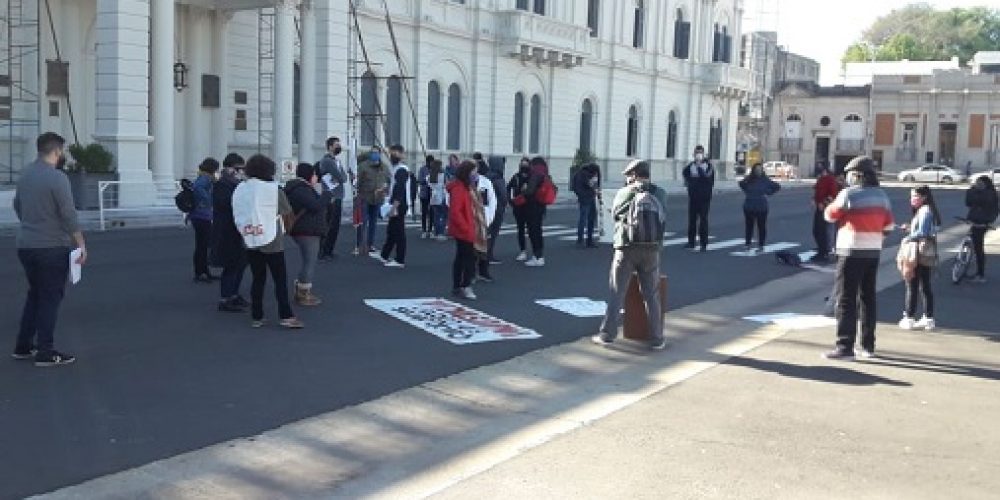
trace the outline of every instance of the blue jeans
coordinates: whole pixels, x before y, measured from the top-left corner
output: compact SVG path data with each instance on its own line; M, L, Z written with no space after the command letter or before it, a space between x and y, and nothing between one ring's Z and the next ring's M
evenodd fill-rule
M433 221L434 233L437 237L445 234L445 229L447 218L448 208L444 205L433 205L431 208L433 216Z
M46 355L54 350L54 332L60 304L64 296L69 270L69 247L48 248L18 249L18 256L24 269L29 286L27 298L23 309L15 351L21 353L29 352L32 348L37 349L39 354Z
M588 243L593 242L593 236L597 213L596 199L588 200L579 200L579 213L577 231L577 241L583 241L584 235L584 230L586 227L586 238Z
M367 204L364 214L364 219L363 223L366 229L366 238L367 250L373 250L376 248L375 243L374 244L377 225L379 218L381 205L377 204Z

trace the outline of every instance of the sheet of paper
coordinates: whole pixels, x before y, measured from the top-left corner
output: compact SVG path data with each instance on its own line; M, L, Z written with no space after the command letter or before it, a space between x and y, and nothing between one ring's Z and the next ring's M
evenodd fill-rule
M78 248L71 251L69 256L70 274L70 280L72 284L76 284L82 279L82 266L76 262L82 254L82 250Z

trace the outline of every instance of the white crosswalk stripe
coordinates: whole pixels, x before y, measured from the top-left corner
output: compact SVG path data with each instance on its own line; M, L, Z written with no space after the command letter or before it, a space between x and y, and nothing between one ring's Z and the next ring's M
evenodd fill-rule
M711 251L739 246L744 245L746 240L739 238L733 239L719 242L709 243L707 247L708 250Z
M777 243L766 245L759 251L743 251L731 252L731 255L742 257L752 257L765 254L772 253L800 246L798 243L784 242Z

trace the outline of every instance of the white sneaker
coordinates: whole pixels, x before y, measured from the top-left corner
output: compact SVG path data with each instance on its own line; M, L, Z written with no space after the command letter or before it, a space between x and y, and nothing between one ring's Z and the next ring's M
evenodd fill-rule
M527 253L525 251L521 251L515 258L515 260L520 262L527 261L528 259Z
M371 258L375 259L384 264L388 261L387 260L382 258L380 252L370 252L369 255Z
M898 324L899 328L906 330L914 330L916 326L916 323L914 319L907 316L904 316Z
M914 327L918 329L922 329L930 331L936 329L936 324L934 319L926 316L922 318L914 324Z
M541 267L545 265L545 259L543 258L533 258L525 262L525 265L529 267Z
M463 297L470 300L474 300L478 298L477 297L471 287L466 287L461 289L461 293Z
M405 268L405 264L399 262L395 260L390 260L386 262L385 262L384 266L386 267L393 268Z
M430 234L425 232L422 232L420 238L422 239L426 239L430 237Z
M449 238L447 236L443 235L439 235L435 237L436 242L437 241L445 241Z

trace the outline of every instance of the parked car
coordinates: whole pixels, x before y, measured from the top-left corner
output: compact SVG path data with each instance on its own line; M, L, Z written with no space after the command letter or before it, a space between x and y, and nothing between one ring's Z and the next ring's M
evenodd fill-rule
M772 177L778 177L791 179L797 177L797 168L796 166L783 161L768 161L763 164L763 169L765 174Z
M942 165L937 165L927 164L915 169L904 170L898 174L899 181L914 182L937 182L949 184L956 182L964 182L966 178L965 174L955 169Z
M994 168L994 169L982 172L976 173L969 177L969 184L975 183L980 177L987 177L991 179L995 185L1000 184L1000 168Z

